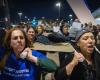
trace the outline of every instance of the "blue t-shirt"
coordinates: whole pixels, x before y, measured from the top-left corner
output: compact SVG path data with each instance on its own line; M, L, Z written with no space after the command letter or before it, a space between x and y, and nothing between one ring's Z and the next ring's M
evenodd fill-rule
M27 60L23 59L17 59L14 53L10 53L12 54L8 57L7 62L0 76L0 80L36 80L37 73L39 70L39 68L33 63ZM33 50L32 52L32 56L33 55L39 58L45 58L47 57L35 50Z

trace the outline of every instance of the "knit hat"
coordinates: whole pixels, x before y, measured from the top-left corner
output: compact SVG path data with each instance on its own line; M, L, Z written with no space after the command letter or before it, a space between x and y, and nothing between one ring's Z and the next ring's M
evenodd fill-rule
M79 42L78 41L82 35L86 33L91 32L92 31L86 30L81 30L81 31L77 33L75 40L75 42Z

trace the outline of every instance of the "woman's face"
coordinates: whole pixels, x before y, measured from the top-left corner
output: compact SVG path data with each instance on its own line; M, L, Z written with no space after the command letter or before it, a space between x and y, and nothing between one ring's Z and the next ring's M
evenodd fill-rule
M77 44L80 48L80 49L83 54L86 53L84 54L89 55L93 52L95 44L95 40L93 34L90 32L83 34L79 40Z
M42 34L43 30L41 26L38 26L37 28L38 34Z
M34 40L33 39L35 36L35 32L33 28L30 28L27 33L28 35L28 37L30 40Z
M63 28L63 33L66 34L68 33L68 28L66 27Z
M10 45L14 52L18 54L17 55L22 52L25 47L25 37L22 31L18 30L14 30L11 35L11 40Z

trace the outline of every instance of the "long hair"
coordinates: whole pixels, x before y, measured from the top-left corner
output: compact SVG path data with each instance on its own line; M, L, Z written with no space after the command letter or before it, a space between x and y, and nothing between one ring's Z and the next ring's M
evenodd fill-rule
M25 38L25 47L30 47L30 43L29 40L28 40L26 35L25 32L18 28L13 28L9 30L5 37L4 41L4 45L3 46L6 50L4 53L4 55L0 62L0 70L4 70L3 69L6 64L6 62L11 52L11 47L10 46L11 40L11 36L12 32L16 30L20 30L23 34Z
M5 29L0 29L0 46L3 46L3 44L6 33Z
M65 28L69 29L67 28L69 27L65 25L61 25L60 28L61 33L66 36L70 34L69 33L68 31L66 35L63 30Z
M29 26L26 31L27 36L29 41L30 41L30 47L33 47L33 43L36 41L37 33L38 33L36 29L31 26ZM30 37L29 39L28 33L29 29L33 29L35 33L31 41Z
M25 47L30 47L30 43L27 37L25 32L19 28L13 28L9 30L7 35L5 37L4 44L5 48L10 49L11 49L10 45L11 41L11 36L12 32L16 30L20 30L23 34L25 38Z

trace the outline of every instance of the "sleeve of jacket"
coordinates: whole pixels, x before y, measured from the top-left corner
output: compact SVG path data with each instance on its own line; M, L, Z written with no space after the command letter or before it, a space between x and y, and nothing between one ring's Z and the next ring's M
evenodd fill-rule
M56 63L52 60L48 58L42 59L44 58L39 58L37 64L42 70L50 72L55 72L56 71L58 67Z
M55 76L54 76L56 80L69 80L70 76L69 76L65 73L67 72L66 69L66 65L70 63L72 60L74 55L70 53L69 52L65 58L64 58L62 66L58 68L56 72L55 71Z
M95 57L94 55L95 63L95 67L96 69L95 68L96 72L96 80L100 80L100 54L97 52L95 52Z
M34 56L38 57L38 59L37 66L43 71L51 72L55 72L56 71L58 67L56 63L52 60L46 57L46 56L35 50L32 52Z

